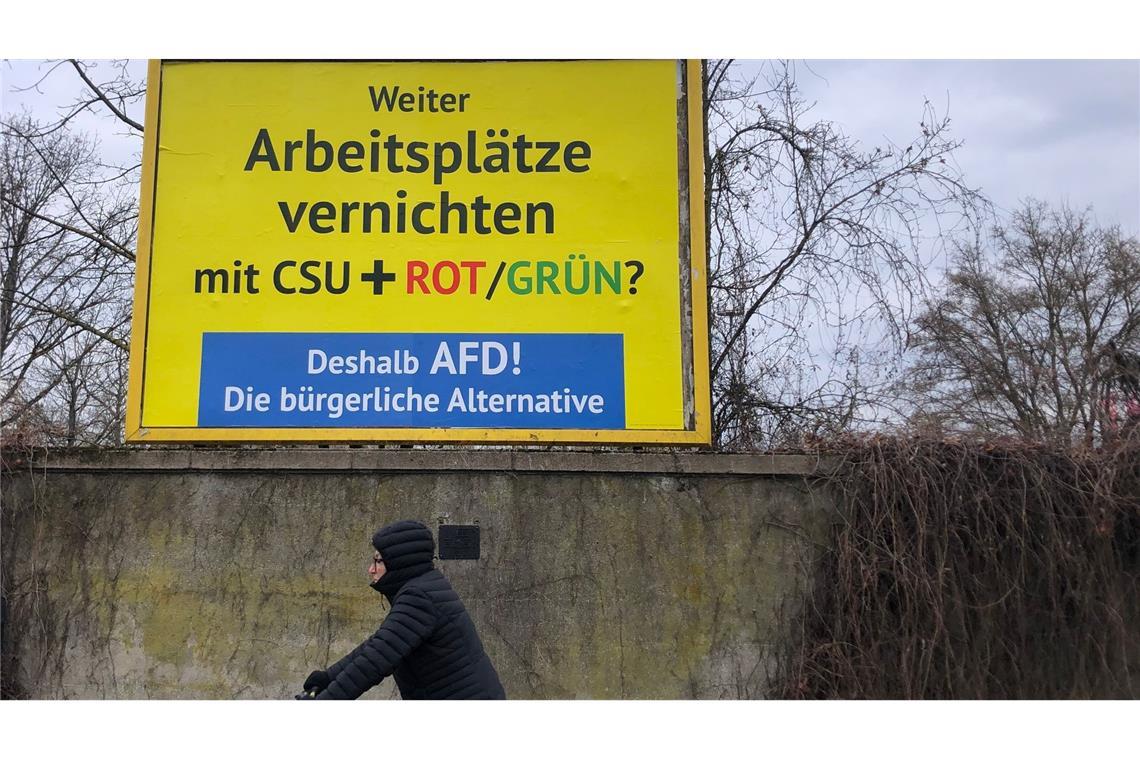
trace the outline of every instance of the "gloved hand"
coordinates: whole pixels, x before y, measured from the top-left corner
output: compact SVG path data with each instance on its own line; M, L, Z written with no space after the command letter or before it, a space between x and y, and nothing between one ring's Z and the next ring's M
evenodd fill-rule
M331 680L327 672L322 670L315 670L305 680L303 686L303 690L306 694L320 692L327 688L331 682Z

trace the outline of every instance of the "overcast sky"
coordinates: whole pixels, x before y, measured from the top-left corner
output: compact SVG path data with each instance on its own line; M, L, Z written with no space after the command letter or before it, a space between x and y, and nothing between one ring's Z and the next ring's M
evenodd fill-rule
M840 123L849 134L874 145L886 138L904 143L914 136L925 96L942 112L948 110L954 136L966 142L957 157L969 183L982 189L1001 211L1011 209L1029 196L1080 207L1092 204L1101 224L1120 224L1128 233L1140 233L1140 61L993 61L830 60L798 63L798 78L805 95L816 103L813 114ZM35 82L47 68L38 61L7 61L0 65L5 114L25 107L46 119L80 92L78 79L68 67L59 69L35 92L14 92ZM80 119L80 127L101 134L103 145L115 158L126 159L139 145L111 120ZM145 62L137 61L131 67L139 76L145 75Z
M818 102L813 114L841 123L850 134L870 143L882 142L884 136L905 144L915 135L925 96L942 113L949 112L954 137L966 141L957 158L969 184L981 188L1001 210L1009 210L1027 196L1080 207L1092 204L1101 224L1119 224L1130 233L1140 233L1140 62L1134 61L813 61L797 66L798 79L807 98Z

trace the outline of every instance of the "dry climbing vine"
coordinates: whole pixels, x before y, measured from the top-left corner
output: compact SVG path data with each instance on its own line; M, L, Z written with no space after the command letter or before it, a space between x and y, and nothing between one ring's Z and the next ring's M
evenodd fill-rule
M1135 697L1140 689L1140 615L1138 609L1140 550L1140 438L1135 437L1096 451L1070 451L1026 444L909 440L877 437L826 446L841 464L828 479L838 498L842 518L803 600L785 622L788 647L779 661L771 684L775 697L792 698L1067 698Z

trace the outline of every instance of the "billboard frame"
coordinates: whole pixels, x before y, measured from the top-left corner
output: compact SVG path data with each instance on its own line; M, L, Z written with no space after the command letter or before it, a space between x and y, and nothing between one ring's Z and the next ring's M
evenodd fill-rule
M564 445L711 446L711 400L709 346L707 228L704 179L705 126L703 117L702 62L694 58L678 62L683 84L683 113L678 113L678 158L688 180L680 185L682 205L679 266L687 253L688 270L682 278L681 321L689 323L689 345L682 339L682 388L688 392L684 401L687 430L635 429L616 430L481 428L347 427L321 428L316 427L276 428L143 427L142 422L148 321L150 310L150 281L161 111L163 60L151 59L148 69L137 250L124 441L129 444L193 443L246 444L261 443L333 444L360 443L531 445ZM368 63L364 59L345 62Z

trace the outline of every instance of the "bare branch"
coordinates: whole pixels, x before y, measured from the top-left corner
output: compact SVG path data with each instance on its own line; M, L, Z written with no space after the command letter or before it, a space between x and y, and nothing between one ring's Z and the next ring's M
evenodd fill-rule
M6 196L0 196L0 202L6 203L29 216L90 240L132 262L136 259L135 254L114 241L109 239L75 227L60 220L40 214L20 204Z
M128 116L111 102L101 88L95 84L87 75L84 69L76 59L68 59L72 65L86 84L92 91L118 119L135 129L141 134L144 130L143 125Z

